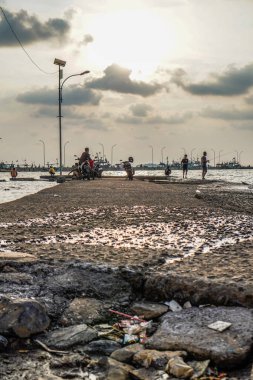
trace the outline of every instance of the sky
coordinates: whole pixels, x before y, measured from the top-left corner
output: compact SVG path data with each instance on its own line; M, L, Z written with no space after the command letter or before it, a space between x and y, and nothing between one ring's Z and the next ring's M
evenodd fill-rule
M230 160L235 157L243 165L253 165L253 0L71 0L45 0L38 2L31 0L0 0L0 70L1 91L0 96L0 161L9 162L44 164L43 149L45 145L45 161L55 165L59 159L58 67L54 63L55 58L67 61L62 74L63 80L67 79L62 88L62 150L66 165L74 164L74 155L79 156L87 145L93 155L102 154L111 162L116 163L133 155L136 164L141 163L181 160L184 153L191 159L198 159L206 149L211 164ZM87 70L91 73L80 76L69 77Z

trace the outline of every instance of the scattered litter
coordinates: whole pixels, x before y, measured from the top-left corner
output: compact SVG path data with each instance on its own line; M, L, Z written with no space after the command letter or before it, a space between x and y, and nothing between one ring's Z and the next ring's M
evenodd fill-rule
M189 378L193 375L194 371L192 367L185 363L183 359L180 357L175 357L171 359L170 359L168 363L166 368L166 372L175 376L179 378Z
M204 361L191 361L186 364L190 365L193 368L194 372L194 373L191 378L191 379L195 379L199 378L206 373L208 367L210 362L210 360L206 360Z
M119 322L115 323L112 327L113 328L113 332L118 334L118 336L121 336L121 342L125 345L135 343L139 343L144 344L147 339L146 330L152 327L152 321L146 321L142 319L137 316L133 316L110 309L109 311L112 313L128 318L129 319L124 319Z
M169 306L169 309L174 312L177 312L182 310L182 307L174 300L170 301L167 301L163 303L168 306Z
M232 324L228 322L221 321L217 321L213 323L209 325L208 324L208 328L215 330L219 332L222 332L230 327Z
M56 194L52 195L55 197L62 197L60 195Z

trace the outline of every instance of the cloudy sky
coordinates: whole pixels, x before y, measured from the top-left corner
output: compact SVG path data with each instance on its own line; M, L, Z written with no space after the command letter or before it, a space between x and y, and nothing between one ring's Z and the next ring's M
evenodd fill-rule
M39 140L45 141L46 162L55 163L59 156L58 101L58 67L53 63L56 57L67 62L63 70L63 79L90 69L89 75L71 77L63 85L62 122L62 132L67 164L72 164L75 154L79 155L87 145L93 154L103 151L110 161L112 154L114 163L133 155L136 163L152 161L152 150L154 162L180 159L185 151L194 158L199 157L203 150L207 150L211 162L226 161L236 157L244 164L253 164L253 0L71 0L45 0L38 2L31 0L0 0L0 47L1 51L0 68L1 88L0 101L0 160L43 163L43 145Z

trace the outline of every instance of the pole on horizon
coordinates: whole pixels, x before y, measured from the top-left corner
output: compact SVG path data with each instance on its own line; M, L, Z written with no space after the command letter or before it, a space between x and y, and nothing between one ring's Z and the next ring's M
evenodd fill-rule
M164 156L163 158L163 152L166 147L165 146L161 148L161 153L162 165L163 163L164 159L163 161Z
M111 165L113 165L113 151L114 147L118 144L114 144L111 148Z
M213 159L214 163L214 167L216 167L216 157L215 150L213 149L210 150L213 152L214 158Z
M224 151L222 150L220 150L219 153L219 164L221 164L220 157L220 153Z
M45 169L45 142L41 139L38 141L41 142L43 145L43 166Z
M104 154L104 145L101 143L98 144L102 147L102 156L103 162L105 157Z
M154 164L153 159L153 146L151 145L148 146L151 148L152 160L152 165L153 167L153 162Z
M65 155L66 151L65 153L66 149L66 145L71 142L67 141L66 141L64 145L64 166L65 168L65 163L66 153Z

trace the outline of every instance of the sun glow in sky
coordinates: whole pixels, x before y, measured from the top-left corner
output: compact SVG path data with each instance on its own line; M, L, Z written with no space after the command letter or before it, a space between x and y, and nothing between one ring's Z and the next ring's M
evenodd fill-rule
M149 75L154 72L161 62L165 59L168 54L174 56L177 45L177 37L175 32L167 22L167 26L164 19L160 13L145 10L118 11L102 14L91 20L90 25L89 24L91 33L94 37L94 44L90 48L90 54L94 62L98 62L103 67L105 67L113 62L125 67L129 68L134 72L140 71L145 75Z

